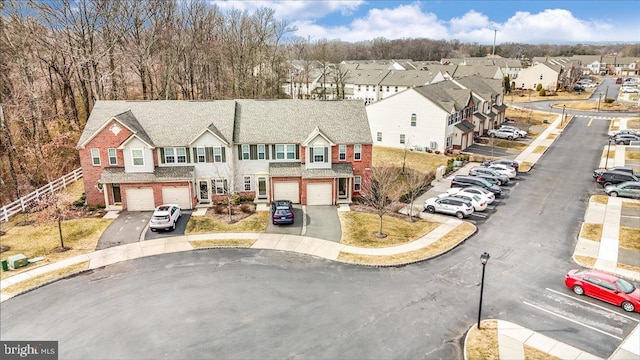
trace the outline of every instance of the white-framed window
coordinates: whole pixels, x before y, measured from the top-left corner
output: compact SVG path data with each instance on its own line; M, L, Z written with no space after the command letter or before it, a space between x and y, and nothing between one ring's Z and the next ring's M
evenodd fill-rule
M144 154L143 149L139 148L134 148L136 149L131 149L131 154L133 166L144 166Z
M251 191L251 176L245 176L243 177L244 191Z
M100 152L98 148L92 148L91 151L92 165L95 166L99 166L101 165Z
M285 159L285 145L279 144L275 146L276 151L275 158L279 160L284 159Z
M213 147L213 154L214 162L222 162L222 151L221 147Z
M400 144L405 144L405 134L400 134L400 139L399 137Z
M165 163L175 163L175 153L174 148L165 148L164 151Z
M215 179L214 182L215 194L217 195L221 195L225 194L225 189L226 189L225 185L226 181L223 179Z
M276 150L275 159L296 159L296 145L294 144L277 144L275 147Z
M242 158L243 160L247 160L250 159L250 148L249 144L243 144L242 147Z
M360 144L355 144L354 147L354 160L359 161L361 160L362 145Z
M176 148L176 153L177 163L185 163L187 162L186 149L187 148L181 147L180 148Z
M377 141L380 142L382 141L382 132L377 132Z
M109 147L108 152L109 165L117 165L117 160L116 149L114 148L110 148Z
M205 147L197 147L196 150L197 158L197 162L200 163L205 163L206 161L206 156Z
M258 159L262 160L266 159L266 148L264 144L259 144L257 145Z
M360 175L356 175L355 177L354 175L354 191L360 191L361 189L361 177Z
M324 150L325 148L321 146L315 146L317 147L313 147L313 162L324 162Z
M296 148L295 144L287 144L286 147L286 158L289 159L296 159L296 154L295 152Z
M411 126L414 127L416 126L417 122L417 116L415 113L411 115Z
M345 161L346 159L346 145L342 144L343 145L339 145L339 160L341 161Z

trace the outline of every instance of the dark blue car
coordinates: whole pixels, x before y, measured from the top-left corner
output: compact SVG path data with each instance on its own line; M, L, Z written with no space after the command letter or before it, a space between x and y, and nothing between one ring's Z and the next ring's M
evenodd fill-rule
M292 202L288 200L276 200L271 203L272 217L272 224L294 224L294 216Z

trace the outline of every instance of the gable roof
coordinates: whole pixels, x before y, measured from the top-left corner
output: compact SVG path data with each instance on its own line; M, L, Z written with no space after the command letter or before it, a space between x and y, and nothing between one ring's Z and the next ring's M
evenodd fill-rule
M321 127L323 134L335 144L352 144L356 143L371 144L372 140L365 107L362 100L323 101L306 101L286 99L280 100L256 100L242 99L237 101L239 107L233 139L234 143L248 144L275 143L302 143L313 132L316 127Z
M386 77L380 81L380 85L391 86L417 86L429 84L434 79L437 74L430 71L412 70L401 70L397 71L390 71Z
M463 89L452 81L444 81L414 88L417 92L437 105L450 114L453 110L457 111L463 109L469 102L472 95L470 89Z
M235 101L231 100L201 101L160 100L146 101L110 101L100 100L96 102L78 142L79 147L96 135L111 119L115 118L128 127L142 140L157 147L172 146L183 146L187 145L206 128L213 124L218 133L225 139L232 139L235 110ZM118 114L116 118L113 114Z

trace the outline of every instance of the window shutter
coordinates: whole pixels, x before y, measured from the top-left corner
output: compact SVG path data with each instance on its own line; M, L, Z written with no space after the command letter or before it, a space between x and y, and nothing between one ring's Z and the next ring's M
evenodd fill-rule
M268 160L269 160L269 148L271 148L267 145L265 145L265 159Z
M190 153L189 148L187 148L185 149L186 157L186 161L187 163L191 163L191 159L190 157L191 151Z
M221 147L221 152L222 162L226 162L226 150L225 152L226 148L225 147Z
M250 159L252 160L256 160L258 158L257 155L257 145L250 145Z
M300 158L299 154L300 152L299 146L297 143L295 146L295 158L299 160Z
M228 182L225 178L225 180L223 180L223 186L226 194L227 192L228 194L229 189L228 186Z
M238 160L242 160L242 145L237 145L238 153Z
M206 162L214 162L213 153L213 148L211 147L207 147L206 146L205 151Z
M192 148L194 160L194 163L198 163L198 159L197 148Z
M276 144L272 145L272 149L273 159L277 159L276 152L276 145L274 145Z
M328 158L328 147L324 147L324 160L325 164L326 162L330 162Z
M165 162L165 157L164 148L160 148L160 162L164 164Z
M308 153L309 163L313 163L314 161L314 152L313 147L306 147L306 152Z

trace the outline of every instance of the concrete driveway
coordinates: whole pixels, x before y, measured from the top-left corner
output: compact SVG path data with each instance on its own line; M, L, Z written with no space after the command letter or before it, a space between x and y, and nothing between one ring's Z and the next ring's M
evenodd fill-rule
M278 225L274 225L269 220L266 232L269 233L297 235L307 236L331 241L340 242L341 238L341 227L337 212L337 207L333 206L308 206L294 205L294 224Z
M153 212L135 212L123 211L118 216L106 229L99 240L96 250L106 249L115 246L137 242L138 242L143 231L148 223Z

